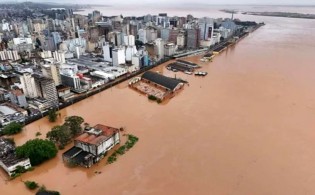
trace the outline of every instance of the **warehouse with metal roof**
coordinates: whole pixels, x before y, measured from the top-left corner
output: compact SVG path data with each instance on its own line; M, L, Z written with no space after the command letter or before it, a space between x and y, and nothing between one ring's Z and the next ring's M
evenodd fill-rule
M176 91L176 90L181 88L184 84L184 83L176 79L164 76L164 75L150 71L148 71L143 74L141 78L146 80L150 82L158 85L162 87L168 89L166 90Z

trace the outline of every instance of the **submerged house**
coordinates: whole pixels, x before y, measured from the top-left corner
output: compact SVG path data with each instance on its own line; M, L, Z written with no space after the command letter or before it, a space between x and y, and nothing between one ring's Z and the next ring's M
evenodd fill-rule
M63 161L71 164L75 164L86 167L86 168L90 167L94 164L102 159L106 154L110 150L116 145L120 143L119 129L99 124L86 131L74 140L74 146L70 149L63 153Z
M19 167L26 169L32 168L31 167L30 158L18 158L15 154L15 146L9 141L5 139L1 138L0 139L0 167L1 167L7 172L9 176L13 176L16 172Z

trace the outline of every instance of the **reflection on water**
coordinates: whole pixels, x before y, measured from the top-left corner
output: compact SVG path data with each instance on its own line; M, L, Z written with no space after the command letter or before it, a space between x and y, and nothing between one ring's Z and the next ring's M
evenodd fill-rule
M135 147L113 164L105 166L105 160L89 169L79 168L67 168L62 162L61 153L54 159L13 181L7 182L0 180L1 194L11 195L20 194L34 194L27 190L21 180L33 180L44 185L49 189L57 190L66 195L82 195L87 193L95 195L108 194L285 194L315 194L315 170L314 166L315 158L314 129L315 107L315 68L314 64L315 38L315 25L313 20L247 16L238 15L242 19L266 21L266 25L214 59L212 63L201 63L198 56L187 59L202 64L202 70L209 72L208 76L202 78L176 73L190 82L190 86L185 86L184 90L165 105L153 103L127 87L126 82L112 88L60 111L62 117L55 123L49 123L47 119L42 119L27 126L21 135L14 136L18 146L34 136L38 130L43 133L42 139L51 127L61 123L66 115L80 115L91 124L101 123L116 127L125 127L126 131L140 137L139 141ZM167 71L163 65L153 70L162 72L167 76L174 76L173 72ZM94 173L99 170L101 174Z

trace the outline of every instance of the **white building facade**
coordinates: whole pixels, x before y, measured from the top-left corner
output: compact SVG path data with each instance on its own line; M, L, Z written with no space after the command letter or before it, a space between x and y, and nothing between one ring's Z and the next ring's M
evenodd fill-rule
M113 58L113 66L119 66L117 65L125 64L125 52L124 48L117 48L112 50Z

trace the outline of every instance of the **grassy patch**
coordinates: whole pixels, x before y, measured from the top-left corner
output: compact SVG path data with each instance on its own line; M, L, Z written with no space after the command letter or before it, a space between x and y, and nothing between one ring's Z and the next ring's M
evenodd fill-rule
M25 181L24 183L27 188L31 190L33 190L39 187L37 183L33 181Z
M53 195L60 195L60 192L56 191L47 190L45 186L43 185L39 188L38 192L41 192Z
M148 99L153 101L157 101L157 103L161 103L163 101L155 96L151 95L150 96L149 94Z
M10 176L10 180L12 180L20 176L24 173L28 171L33 171L34 169L34 167L29 167L31 168L26 169L22 166L17 166L15 173Z
M158 98L152 95L149 95L148 98L150 100L156 101L157 99Z
M116 161L119 155L123 155L124 154L136 144L137 141L138 143L139 138L133 135L129 134L125 135L128 136L128 139L124 145L120 147L115 151L114 151L112 155L108 157L107 162L109 164L111 164Z

